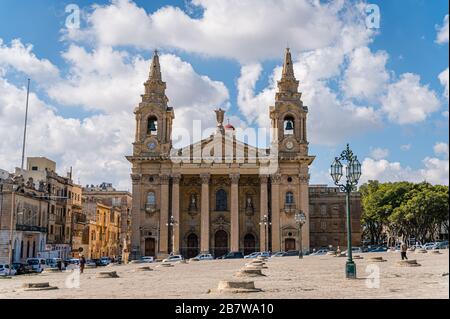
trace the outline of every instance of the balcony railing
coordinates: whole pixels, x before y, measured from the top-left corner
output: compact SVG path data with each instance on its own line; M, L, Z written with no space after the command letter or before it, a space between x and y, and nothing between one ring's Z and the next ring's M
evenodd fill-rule
M16 230L21 231L39 232L47 233L47 228L45 227L36 226L24 225L18 225L20 224L16 225Z
M296 207L295 203L285 203L284 208L285 213L290 214L292 214L296 212Z
M150 213L154 213L156 210L156 205L154 204L148 204L148 202L145 206L145 208L146 212Z

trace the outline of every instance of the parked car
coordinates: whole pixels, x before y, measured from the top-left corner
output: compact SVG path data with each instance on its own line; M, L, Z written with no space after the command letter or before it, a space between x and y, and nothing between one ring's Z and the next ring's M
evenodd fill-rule
M112 262L110 258L108 257L102 257L101 256L100 261L101 266L106 266L110 264Z
M254 252L252 253L243 257L246 259L250 259L255 258L261 255L261 252Z
M31 267L27 265L20 263L13 263L12 266L12 268L16 270L16 275L20 275L30 273L31 271Z
M359 247L352 247L352 254L357 253L363 253L363 250ZM347 255L347 250L346 250L341 253Z
M10 268L9 264L0 264L0 276L12 276L16 275L16 271L12 266L10 270Z
M320 249L310 254L310 256L318 256L325 255L330 251L327 249Z
M172 263L170 262L175 262L183 260L183 256L179 255L174 255L170 256L162 261L162 262L166 263L167 262Z
M145 263L150 263L154 262L154 257L152 256L143 256L140 258L140 262Z
M438 243L437 241L433 249L448 249L449 247L449 241L447 240L439 242Z
M94 267L98 266L97 265L95 261L93 260L87 260L85 264L85 266Z
M387 252L388 248L387 246L373 246L375 247L370 247L368 250L368 252Z
M271 258L276 257L281 257L283 256L285 252L284 251L281 251L277 252L273 254L270 256Z
M195 257L194 258L194 259L201 260L212 260L215 258L210 254L200 254Z
M220 259L237 259L244 258L244 254L241 252L232 252L228 253L221 257Z
M41 273L44 269L46 266L46 260L42 258L28 258L26 261L26 263L30 266L32 271L35 272Z
M47 259L46 260L46 267L53 268L58 268L58 264L60 261L61 265L61 269L65 269L64 263L62 259L60 258L49 258Z
M286 252L281 256L283 257L298 256L299 256L299 251L297 250L291 250Z
M434 248L437 243L433 242L428 242L430 243L427 243L423 245L422 244L422 249L424 249L429 250L434 249Z

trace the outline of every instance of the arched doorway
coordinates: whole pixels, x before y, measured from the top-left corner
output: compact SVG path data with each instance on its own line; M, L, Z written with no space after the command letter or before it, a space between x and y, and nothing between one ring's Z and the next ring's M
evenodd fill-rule
M155 256L156 254L156 249L155 239L153 238L146 238L145 241L145 256Z
M296 250L296 246L295 239L293 238L286 238L285 241L285 251Z
M225 255L228 251L228 234L223 230L219 230L215 233L214 248L214 255L216 258Z
M256 240L254 235L250 234L246 234L244 237L244 254L247 255L252 253L256 251Z
M191 258L197 256L199 252L199 248L198 237L196 234L192 233L187 237L187 252L186 256L187 258Z

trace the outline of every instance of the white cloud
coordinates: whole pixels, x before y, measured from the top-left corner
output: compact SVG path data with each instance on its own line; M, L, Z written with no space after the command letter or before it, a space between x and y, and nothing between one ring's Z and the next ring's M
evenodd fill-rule
M444 95L447 99L448 101L449 97L449 68L447 68L447 69L440 73L438 77L441 84L444 88Z
M389 156L389 150L387 149L379 148L375 148L371 150L370 155L370 156L376 160L384 159Z
M402 151L409 151L411 148L411 144L403 144L405 145L401 145L400 148Z
M447 14L444 18L444 20L442 26L437 26L437 31L438 31L437 35L436 42L440 44L444 44L449 42L449 15Z
M347 97L351 97L359 99L372 99L382 94L389 79L389 75L386 69L386 64L388 57L387 53L382 51L373 54L368 47L362 47L354 50L349 57L350 62L345 72L342 84L342 88Z
M448 158L449 154L449 147L448 143L443 142L439 142L434 145L433 149L436 155L442 155L446 158Z
M441 105L434 91L429 89L428 85L422 86L420 83L420 76L415 74L406 73L401 75L400 79L396 82L389 85L388 91L387 95L382 98L382 110L387 114L390 121L401 124L407 124L421 122L425 120L428 116L430 114L438 110Z
M269 58L278 58L280 49L287 43L298 51L311 50L331 45L340 37L340 33L346 23L364 24L363 7L341 1L322 3L318 1L296 0L253 0L243 1L195 0L191 3L203 12L199 18L193 18L177 7L165 6L152 13L148 13L129 0L114 0L111 4L93 7L87 18L88 27L80 30L65 30L65 37L69 39L90 41L103 46L115 46L130 45L140 48L151 49L158 47L174 48L204 55L237 59L242 62L252 62ZM371 30L364 28L366 34L372 34Z
M90 52L81 47L73 45L62 55L70 65L70 74L67 80L61 81L48 89L49 96L64 105L80 105L87 109L104 111L108 113L125 111L130 112L137 106L144 89L142 84L148 78L149 68L151 61L138 56L132 56L124 51L116 51L111 48L102 47ZM190 108L191 115L197 114L201 120L206 109L226 105L229 97L228 90L222 82L212 80L208 77L196 73L192 66L175 55L163 54L160 59L163 80L167 82L167 94L169 98L169 105L175 108L177 114L176 121L187 119L183 114L188 114L185 109Z
M449 185L449 161L436 158L426 157L422 162L425 167L417 170L412 169L409 167L404 167L398 162L390 162L384 159L379 160L375 160L371 158L365 158L362 164L362 174L360 183L364 183L370 180L378 180L382 182L391 182L402 181L419 182L426 181L434 184Z
M134 120L131 112L116 113L109 115L98 115L82 120L66 118L56 115L52 107L46 104L33 93L30 96L29 118L27 134L26 156L46 156L58 162L58 172L63 175L72 165L76 182L80 179L81 183L99 183L103 181L110 181L120 187L128 187L130 166L123 155L131 153L131 145L134 135ZM23 135L23 121L26 92L25 88L17 88L6 80L0 77L0 134L1 138L0 143L0 161L2 168L11 171L20 164L22 133Z
M39 59L32 51L34 47L30 44L24 45L20 39L14 39L9 46L4 44L2 39L0 37L0 76L6 73L7 69L13 69L29 75L32 79L42 83L46 83L58 78L59 74L58 68L46 59Z

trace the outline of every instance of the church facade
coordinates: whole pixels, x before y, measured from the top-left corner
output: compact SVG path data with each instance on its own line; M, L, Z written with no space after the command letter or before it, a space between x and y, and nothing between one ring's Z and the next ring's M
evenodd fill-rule
M175 149L172 144L172 130L176 109L168 106L168 99L165 93L166 85L162 78L158 54L155 52L142 100L135 109L136 127L133 155L126 157L132 165L132 223L131 258L142 256L152 256L163 257L172 252L188 258L204 252L212 253L216 258L230 251L241 251L246 254L255 251L299 250L300 243L306 252L310 247L309 188L309 168L315 157L308 154L307 122L308 108L303 104L294 73L290 50L286 49L281 79L278 82L278 90L269 111L271 139L269 148L258 148L237 139L234 127L224 124L224 110L216 109L217 129L211 136L181 149ZM294 215L302 211L306 216L306 221L300 231Z

